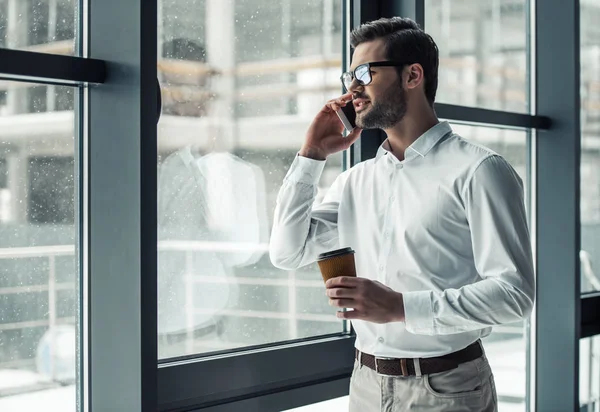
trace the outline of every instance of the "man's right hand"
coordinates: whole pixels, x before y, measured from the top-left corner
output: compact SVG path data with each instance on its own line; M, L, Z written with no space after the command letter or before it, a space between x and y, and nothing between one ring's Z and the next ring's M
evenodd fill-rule
M336 111L347 104L352 104L352 93L349 92L339 98L330 100L319 112L315 117L308 130L304 144L299 153L300 156L307 157L318 160L324 160L330 155L349 148L361 135L362 129L357 127L345 137L343 135L344 127L337 115Z

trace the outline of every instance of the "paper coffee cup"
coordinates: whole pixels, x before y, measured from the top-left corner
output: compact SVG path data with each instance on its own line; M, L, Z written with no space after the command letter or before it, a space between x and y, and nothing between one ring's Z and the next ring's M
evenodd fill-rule
M319 254L317 260L323 279L325 282L330 279L341 276L349 276L356 277L356 271L354 255L355 251L349 247L339 249Z

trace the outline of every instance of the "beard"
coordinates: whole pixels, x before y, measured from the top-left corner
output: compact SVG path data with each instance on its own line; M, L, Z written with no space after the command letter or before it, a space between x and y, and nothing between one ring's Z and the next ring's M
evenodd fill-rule
M388 129L394 126L404 118L407 110L407 103L406 92L402 87L399 81L391 87L375 102L371 101L369 107L362 113L358 112L356 122L361 129Z

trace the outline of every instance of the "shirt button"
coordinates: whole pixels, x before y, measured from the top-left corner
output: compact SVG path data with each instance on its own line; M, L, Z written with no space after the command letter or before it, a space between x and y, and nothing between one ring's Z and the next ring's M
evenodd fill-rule
M380 266L379 269L382 273L384 270L384 266Z
M393 197L394 196L390 197L390 203L391 203L396 199Z
M387 231L383 233L385 234L384 235L386 238L389 237L389 232Z
M383 343L384 342L384 338L383 337L379 337L378 340L379 343Z

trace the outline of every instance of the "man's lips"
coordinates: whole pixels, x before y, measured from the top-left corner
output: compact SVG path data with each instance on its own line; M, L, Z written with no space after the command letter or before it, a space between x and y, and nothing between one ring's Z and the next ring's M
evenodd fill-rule
M364 109L369 102L370 101L366 99L362 99L358 98L360 99L354 99L353 102L354 107L356 112L358 112Z

